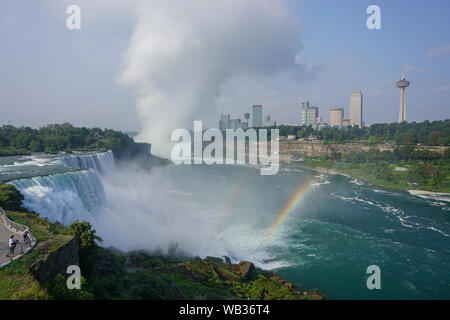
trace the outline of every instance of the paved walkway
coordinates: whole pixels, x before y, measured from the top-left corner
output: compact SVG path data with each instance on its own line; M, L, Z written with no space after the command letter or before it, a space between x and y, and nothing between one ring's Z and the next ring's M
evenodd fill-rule
M8 252L9 248L8 244L11 235L14 234L15 238L22 242L23 238L22 235L16 233L12 233L11 231L7 229L3 222L3 218L2 220L0 216L0 266L4 263L10 261L10 258L6 257L6 253ZM21 249L20 245L17 245L16 248L15 252L16 256L20 254L21 253Z

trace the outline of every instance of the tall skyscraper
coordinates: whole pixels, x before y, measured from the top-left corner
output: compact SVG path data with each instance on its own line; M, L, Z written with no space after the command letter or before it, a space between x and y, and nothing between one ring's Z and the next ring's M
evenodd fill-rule
M223 131L230 128L230 116L229 114L223 115L225 114L221 114L219 122L219 130Z
M350 125L353 126L358 126L362 128L363 118L363 99L362 92L360 91L353 91L350 95Z
M249 125L250 113L244 113L244 119L245 119L243 123L242 121L242 129L248 129Z
M262 105L253 105L252 112L253 127L263 127L262 110Z
M264 127L272 127L276 126L276 121L271 120L271 118L269 114L268 116L267 114L266 119L264 123Z
M342 127L343 125L344 111L344 107L338 106L334 107L333 106L330 110L330 125L334 127Z
M404 76L402 74L400 81L396 82L396 86L401 89L400 90L400 102L399 119L399 123L404 122L406 122L406 104L405 89L410 86L410 82L405 80Z
M234 130L238 129L242 129L242 127L241 120L239 119L231 119L230 121L230 125L228 129L232 129Z
M301 117L302 117L301 124L304 125L309 125L313 126L316 125L318 116L318 108L314 106L310 107L310 106L308 99L306 102L302 102Z

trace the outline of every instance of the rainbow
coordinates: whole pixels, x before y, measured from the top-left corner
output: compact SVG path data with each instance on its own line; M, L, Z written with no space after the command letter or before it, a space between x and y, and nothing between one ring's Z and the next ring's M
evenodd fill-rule
M297 206L305 196L311 187L314 180L312 179L306 182L299 187L292 195L286 204L278 214L276 219L270 228L266 241L269 242L275 234L280 228L283 223L289 215Z
M227 219L232 211L232 208L235 203L237 203L242 194L244 190L248 185L248 180L252 171L248 170L246 174L241 175L239 179L235 183L229 190L228 194L224 198L222 204L217 211L218 213L215 218L215 222L214 225L217 232L221 230Z

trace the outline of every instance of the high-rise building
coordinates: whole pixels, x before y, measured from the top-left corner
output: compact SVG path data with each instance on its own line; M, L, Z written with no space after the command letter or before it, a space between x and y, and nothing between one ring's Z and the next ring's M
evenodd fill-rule
M343 124L341 125L345 128L349 127L350 125L351 127L351 123L350 119L346 118L348 119L343 119Z
M404 122L406 122L406 106L405 89L410 86L410 82L405 80L403 74L400 80L401 81L396 82L396 86L401 89L400 90L400 102L399 119L399 123Z
M269 115L265 117L267 118L266 119L264 123L264 127L274 127L276 126L276 122L272 120L271 119L270 115Z
M338 106L334 107L333 106L330 110L330 125L333 127L342 127L343 125L344 111L344 107Z
M262 105L253 105L252 112L253 127L257 128L258 127L263 127L262 112Z
M350 125L353 126L357 126L362 127L363 117L363 99L362 92L360 91L353 91L350 95Z
M239 118L237 119L231 119L230 121L230 125L228 129L232 129L234 130L238 129L242 129L242 124L240 119Z
M302 103L302 107L301 112L302 119L301 124L304 125L308 125L315 126L317 122L318 112L318 108L314 106L310 106L308 101Z
M223 115L225 114L221 114L219 122L219 130L223 131L230 128L230 116L229 114Z
M244 113L244 121L242 123L242 129L246 130L247 128L248 130L249 125L250 113Z

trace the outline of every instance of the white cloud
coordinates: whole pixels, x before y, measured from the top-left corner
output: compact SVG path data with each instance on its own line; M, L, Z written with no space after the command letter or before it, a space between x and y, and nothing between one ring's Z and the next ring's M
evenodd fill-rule
M424 70L423 68L408 64L404 66L404 70L407 72L423 72Z
M382 91L380 90L376 90L367 94L368 97L378 97L383 96L386 94Z
M442 86L438 88L437 87L437 91L450 91L450 86Z
M443 55L450 54L450 42L439 47L433 48L429 50L426 52L426 56L431 57Z

